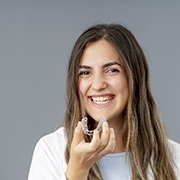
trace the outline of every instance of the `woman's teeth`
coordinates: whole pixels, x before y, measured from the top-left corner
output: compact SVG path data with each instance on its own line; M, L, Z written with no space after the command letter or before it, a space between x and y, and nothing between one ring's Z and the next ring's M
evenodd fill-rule
M96 103L97 104L105 104L109 102L109 101L113 99L113 97L92 97L92 101Z

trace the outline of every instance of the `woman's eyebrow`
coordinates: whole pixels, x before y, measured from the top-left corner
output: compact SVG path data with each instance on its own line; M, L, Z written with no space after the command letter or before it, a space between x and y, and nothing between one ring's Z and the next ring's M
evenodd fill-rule
M118 65L122 67L122 65L120 63L116 62L111 62L107 63L102 66L103 68L115 65ZM87 65L79 65L79 68L82 69L91 69L93 68Z
M122 66L120 63L116 62L110 62L108 63L103 65L103 68L115 65L119 65L121 68Z
M82 69L93 69L89 66L85 65L79 65L79 68Z

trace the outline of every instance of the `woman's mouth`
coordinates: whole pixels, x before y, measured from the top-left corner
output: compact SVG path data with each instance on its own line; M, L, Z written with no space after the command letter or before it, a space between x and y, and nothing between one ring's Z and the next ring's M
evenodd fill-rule
M114 99L114 96L97 96L99 97L95 96L91 96L91 101L97 104L101 104L99 105L104 104L105 104L109 102L113 99Z

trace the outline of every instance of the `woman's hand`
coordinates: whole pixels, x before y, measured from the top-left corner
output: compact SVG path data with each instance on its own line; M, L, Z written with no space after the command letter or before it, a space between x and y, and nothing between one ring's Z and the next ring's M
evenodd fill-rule
M83 136L82 125L80 121L75 129L73 140L71 146L70 155L70 159L68 165L67 172L66 170L66 175L69 180L74 179L83 180L87 179L88 173L91 167L100 159L105 155L114 151L115 147L115 138L114 131L111 127L110 129L106 120L103 124L101 133L97 130L94 131L92 140L90 143L86 143L83 138Z

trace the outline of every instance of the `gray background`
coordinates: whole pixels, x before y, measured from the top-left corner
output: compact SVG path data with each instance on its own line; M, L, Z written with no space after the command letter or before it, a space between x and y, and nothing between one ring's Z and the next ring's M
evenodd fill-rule
M130 28L142 46L148 58L151 69L152 85L160 111L166 125L168 132L170 138L180 143L179 129L180 131L180 98L179 94L180 90L180 62L179 58L180 48L180 1L170 0L154 0L150 1L144 0L116 0L107 1L99 0L95 1L75 0L68 1L56 0L26 0L22 1L14 0L0 0L0 124L0 180L20 180L27 179L27 176L34 147L38 139L44 135L52 132L59 122L62 122L65 109L65 82L67 63L73 44L77 38L85 28L95 23L102 22L108 23L113 22L118 22L123 24Z

